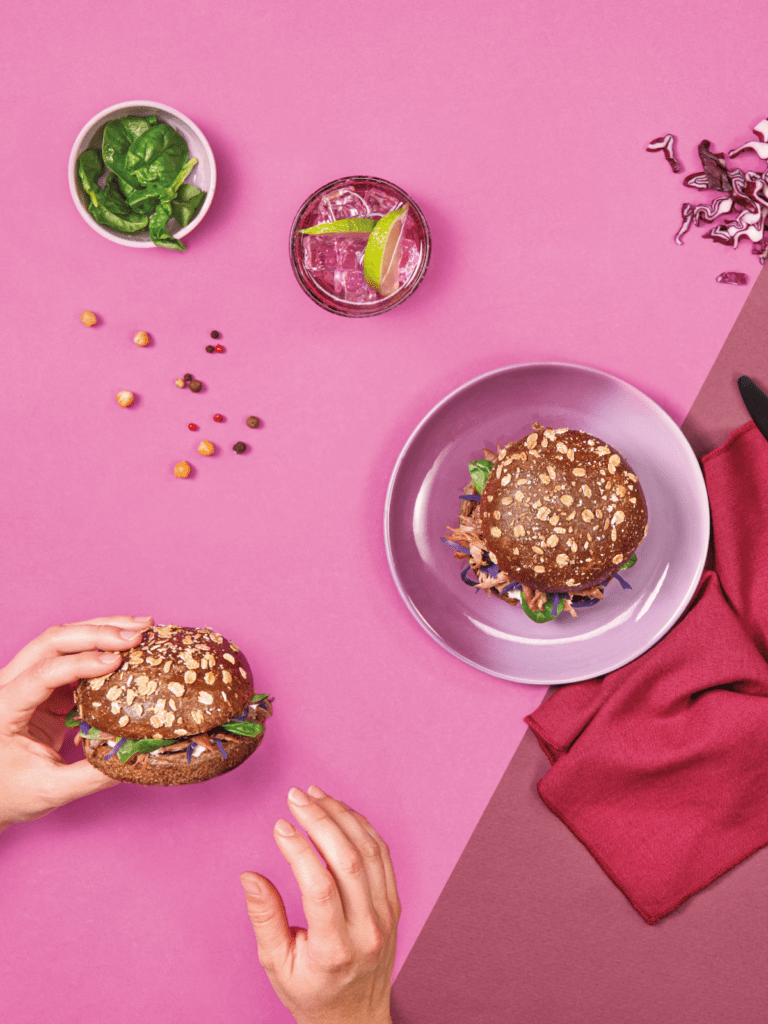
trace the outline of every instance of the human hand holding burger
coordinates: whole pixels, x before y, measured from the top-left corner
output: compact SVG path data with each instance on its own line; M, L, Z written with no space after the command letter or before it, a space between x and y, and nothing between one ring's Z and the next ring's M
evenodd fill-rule
M307 832L315 849L299 831L286 821L277 821L273 835L280 851L287 860L300 887L308 928L289 927L282 898L269 879L250 871L241 876L249 913L258 944L259 958L279 998L299 1024L391 1024L390 993L400 906L391 859L387 846L365 817L313 786L305 793L295 788L289 792L289 806L295 819Z
M320 861L307 840L286 821L277 822L273 836L299 883L309 928L289 928L281 895L267 879L250 871L241 876L261 961L278 996L300 1024L391 1024L390 991L400 907L389 849L369 822L361 815L313 786L307 794L293 788L288 803L297 821L303 826L325 863ZM118 784L119 779L104 773L102 736L91 742L90 757L102 766L100 770L86 759L68 765L59 754L67 729L65 719L73 703L73 686L121 673L126 651L146 647L145 637L154 635L151 617L115 616L51 627L25 647L0 672L0 833L10 823L34 820L75 799ZM137 766L134 772L149 770L157 779L145 779L134 773L124 775L125 780L169 785L211 777L228 769L208 751L204 733L193 745L185 735L186 752L157 755L169 760L155 767ZM248 712L234 718L250 754L254 724L262 725L263 707L248 704ZM189 747L202 745L205 752L199 761L203 773L196 771ZM213 722L210 732L215 741L220 726Z
M70 801L115 785L114 781L84 761L68 765L59 753L66 731L65 716L72 704L72 687L81 679L93 678L113 670L120 661L120 653L140 644L142 633L153 621L150 617L112 616L51 627L21 650L0 672L0 832L11 823L33 820Z

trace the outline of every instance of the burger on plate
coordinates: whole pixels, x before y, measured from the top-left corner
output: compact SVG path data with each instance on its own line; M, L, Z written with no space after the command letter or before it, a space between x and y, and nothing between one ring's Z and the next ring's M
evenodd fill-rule
M79 728L75 742L82 742L87 761L114 779L148 785L178 785L205 781L234 769L253 753L262 741L266 720L272 712L268 694L255 694L249 664L239 648L211 629L196 629L157 624L146 631L140 645L123 654L119 668L103 677L80 680L75 690L75 706L66 718L66 725Z
M605 586L615 577L623 588L632 587L618 574L636 563L636 550L648 532L648 509L638 478L617 449L591 434L562 427L553 430L536 423L526 437L484 453L487 458L469 463L471 482L461 496L459 526L442 540L467 564L460 575L467 584L494 594L514 605L520 604L527 615L539 623L549 621L565 611L575 618L578 609L603 601Z

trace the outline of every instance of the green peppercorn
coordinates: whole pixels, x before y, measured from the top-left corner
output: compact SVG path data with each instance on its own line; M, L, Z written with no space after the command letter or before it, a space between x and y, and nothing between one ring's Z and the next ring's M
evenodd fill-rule
M190 373L186 373L188 374L185 374L183 379L188 382L194 380L194 376Z
M200 381L192 379L189 384L190 391L197 392L201 391L203 385Z
M233 452L240 454L246 451L246 444L242 442L237 442L233 447Z
M212 345L208 345L207 347L206 345L206 352L210 353L214 353L216 348Z
M250 428L257 428L259 425L259 421L258 417L254 416L249 416L246 421L246 425Z
M220 333L216 330L212 330L210 333L210 336L215 339L217 339L220 337Z

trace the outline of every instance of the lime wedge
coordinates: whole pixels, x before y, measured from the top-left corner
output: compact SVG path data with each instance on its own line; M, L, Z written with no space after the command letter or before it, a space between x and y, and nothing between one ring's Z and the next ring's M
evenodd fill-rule
M301 229L300 233L314 235L345 233L369 233L375 228L377 221L373 219L363 218L347 218L319 224L309 228Z
M392 295L399 286L398 276L401 253L400 241L409 207L407 205L394 209L379 220L370 235L363 255L363 268L365 279L369 286L383 296Z

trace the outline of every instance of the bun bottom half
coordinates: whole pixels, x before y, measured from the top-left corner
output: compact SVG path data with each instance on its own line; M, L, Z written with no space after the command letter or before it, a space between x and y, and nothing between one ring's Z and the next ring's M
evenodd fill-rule
M213 753L206 750L198 757L193 757L188 764L185 752L149 757L144 764L141 755L131 763L123 764L115 757L105 760L104 756L111 749L102 745L91 751L85 749L86 759L101 772L117 780L144 785L173 786L203 782L231 771L245 761L257 748L264 737L263 733L257 737L242 737L240 743L226 743L227 755L226 759L217 751Z

